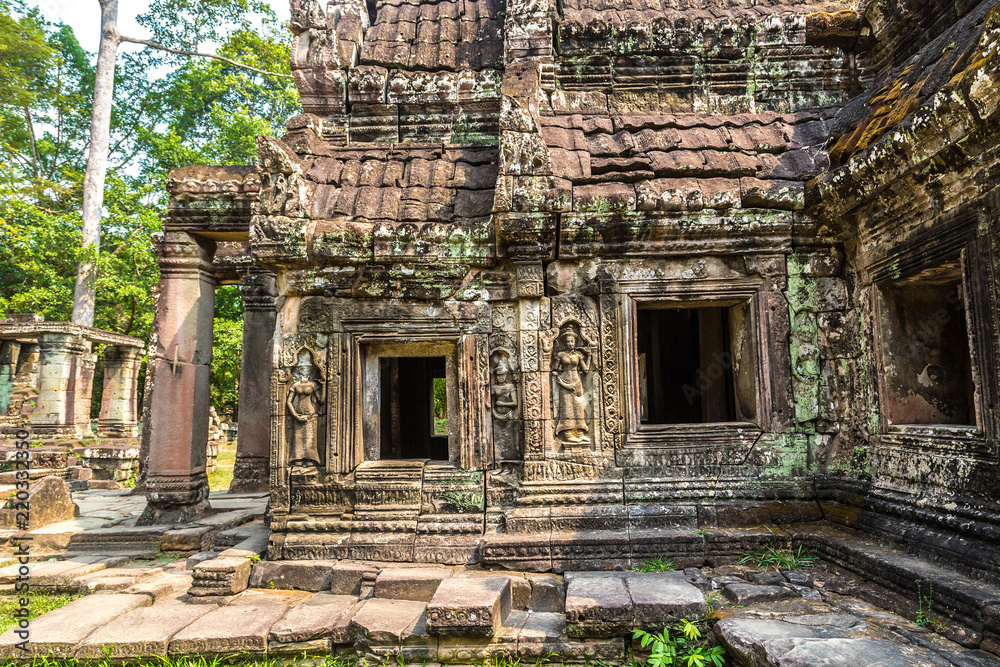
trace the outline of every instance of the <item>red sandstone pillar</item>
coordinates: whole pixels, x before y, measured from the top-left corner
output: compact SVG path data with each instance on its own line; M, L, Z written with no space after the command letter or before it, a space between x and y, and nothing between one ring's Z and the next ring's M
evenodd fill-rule
M211 263L216 243L181 232L166 232L153 235L154 248L160 259L160 291L154 323L156 346L151 355L155 376L155 399L150 408L149 459L146 486L147 506L139 521L140 525L187 522L210 511L206 466L210 397L210 364L212 353L215 280Z
M104 350L104 381L98 431L103 435L111 437L135 437L138 422L137 407L137 383L143 350L137 347L121 345L105 345Z
M270 403L270 379L272 368L272 350L276 319L275 304L276 289L274 274L258 270L243 277L241 286L244 306L243 341L239 391L238 434L237 451L230 493L269 491Z

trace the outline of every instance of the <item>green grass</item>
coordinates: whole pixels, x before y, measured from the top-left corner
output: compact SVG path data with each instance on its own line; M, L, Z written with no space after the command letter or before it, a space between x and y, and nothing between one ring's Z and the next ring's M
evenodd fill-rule
M643 561L639 566L632 570L636 572L664 572L675 571L675 561L671 560L667 560L660 555L651 559Z
M766 547L763 551L744 555L737 563L742 564L752 564L761 569L775 569L779 568L798 569L815 565L818 559L810 555L808 549L801 545L795 550L784 547Z
M224 491L229 489L233 478L233 472L236 456L237 443L235 441L227 442L219 443L219 449L217 459L217 466L216 471L208 474L209 487L211 491Z
M36 591L26 593L29 604L29 620L59 608L82 596L77 594L70 595L62 594L53 594ZM19 593L7 593L0 596L0 634L14 627L16 621L13 615L20 607L19 601L23 595Z

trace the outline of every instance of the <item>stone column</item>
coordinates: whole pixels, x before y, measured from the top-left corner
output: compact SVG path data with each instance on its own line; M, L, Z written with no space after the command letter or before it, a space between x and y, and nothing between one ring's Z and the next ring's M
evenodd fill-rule
M241 284L244 306L243 341L239 393L237 451L233 479L230 488L231 493L268 491L269 487L270 406L270 378L272 370L273 342L276 322L275 301L276 291L275 276L268 272L257 270L243 277Z
M210 511L206 465L210 399L210 364L212 353L215 279L211 265L216 243L181 232L155 233L153 240L154 248L160 259L160 291L154 322L156 348L152 350L150 362L155 372L155 401L150 408L149 457L146 486L147 506L139 521L140 525L188 522Z
M110 437L135 437L138 423L137 408L137 383L143 350L139 347L106 345L104 349L104 380L99 425L99 434Z
M78 334L49 332L39 335L39 391L35 407L28 419L36 434L83 437L90 435L90 422L89 413L94 371L94 357L91 353L91 343Z

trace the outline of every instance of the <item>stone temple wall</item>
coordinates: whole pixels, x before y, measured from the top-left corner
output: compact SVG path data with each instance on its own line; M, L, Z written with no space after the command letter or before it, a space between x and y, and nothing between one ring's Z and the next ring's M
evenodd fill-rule
M686 565L734 556L768 535L760 526L829 520L924 547L994 577L998 509L992 501L997 459L998 297L996 3L799 2L467 0L380 0L370 5L296 0L292 2L293 68L306 113L289 120L286 137L258 139L260 194L254 204L249 246L254 263L276 274L277 294L271 379L271 558L342 558L483 564L543 570L622 568L665 553ZM432 416L431 380L446 388L446 413Z

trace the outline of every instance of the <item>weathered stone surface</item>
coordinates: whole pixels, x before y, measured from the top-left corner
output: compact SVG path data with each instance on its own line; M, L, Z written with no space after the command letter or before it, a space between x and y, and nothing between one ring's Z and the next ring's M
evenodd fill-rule
M160 550L199 551L203 548L202 540L204 536L211 531L211 527L207 526L199 526L195 527L167 531L162 537L160 541Z
M195 623L177 633L169 643L169 652L173 654L204 654L238 652L242 651L259 652L266 650L268 634L271 628L286 612L288 607L282 604L264 603L220 607L203 616Z
M368 576L373 583L378 569L372 564L346 561L340 561L332 568L331 577L330 592L336 595L360 595L363 582Z
M442 580L426 609L428 631L432 634L444 636L479 636L490 637L497 633L511 610L511 587L509 578L457 577Z
M411 632L423 615L427 604L419 601L373 598L366 601L363 607L355 613L349 624L356 628L359 641L374 645L398 644Z
M30 622L30 640L27 645L27 654L14 646L27 638L18 636L17 628L8 631L0 636L0 657L7 658L30 656L72 657L75 647L94 631L110 623L117 618L137 607L146 607L151 603L150 598L144 595L95 595L82 598Z
M622 575L591 573L567 573L565 577L566 583L566 594L565 605L567 621L567 634L574 637L584 637L603 638L624 634L631 629L633 622L633 610L632 601Z
M430 602L441 583L451 576L451 572L443 568L389 568L381 571L375 581L374 593L375 597L399 600L410 600L426 602Z
M221 596L234 595L246 589L249 581L252 564L250 559L240 556L226 556L221 555L217 558L200 563L193 570L193 587L188 591L190 595L197 597L208 596Z
M272 626L269 636L269 641L283 643L302 642L329 637L345 615L353 609L359 600L353 596L344 596L321 593L314 596L302 604L292 608L282 619Z
M0 528L5 529L34 530L61 521L73 518L79 512L72 499L67 481L51 476L32 482L28 488L27 498L20 499L15 495L11 497L0 511ZM27 521L19 521L17 505L22 503L30 508Z
M331 561L262 561L254 564L249 583L250 587L262 588L292 589L317 592L331 588L331 572L335 563Z
M564 613L565 609L565 601L566 593L564 584L557 576L533 575L527 578L531 585L531 593L526 607L536 612Z
M752 584L729 584L722 589L723 596L729 601L736 605L744 605L769 602L795 596L794 592L781 586L763 586Z
M169 642L176 633L196 622L203 616L212 611L213 607L172 602L149 607L141 607L125 613L92 633L78 647L74 655L79 658L132 658L140 656L166 655Z
M632 610L635 627L647 630L654 628L661 629L666 626L684 619L691 620L702 617L707 611L704 594L685 580L684 574L675 572L653 573L640 573L633 572L623 575L632 603Z

